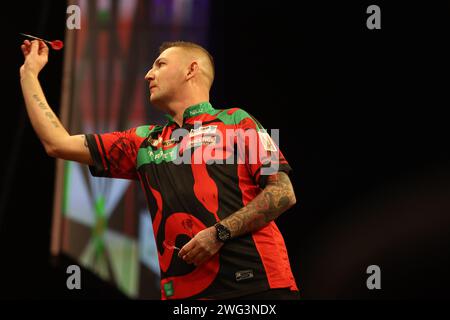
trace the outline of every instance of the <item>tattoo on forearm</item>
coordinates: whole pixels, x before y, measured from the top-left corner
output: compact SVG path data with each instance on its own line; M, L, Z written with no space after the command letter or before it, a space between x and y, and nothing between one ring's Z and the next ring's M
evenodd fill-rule
M39 95L35 94L32 97L37 103L39 107L43 110L48 110L50 109L50 111L45 112L46 117L49 118L54 127L56 128L60 127L58 120L51 110L38 96Z
M221 223L229 228L233 237L257 230L274 220L283 212L290 208L295 201L295 197L290 180L285 172L281 172L276 175L269 176L267 182L266 188L246 206L221 221Z
M43 108L43 110L48 108L45 103L40 100L38 96L39 95L34 94L32 97L35 99L38 104L38 105L42 110Z
M54 119L54 115L50 112L46 112L45 114L49 119L53 120Z

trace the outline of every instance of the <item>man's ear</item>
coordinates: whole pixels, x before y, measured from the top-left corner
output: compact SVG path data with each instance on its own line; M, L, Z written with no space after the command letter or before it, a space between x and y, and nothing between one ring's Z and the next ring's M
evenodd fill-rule
M199 66L197 61L192 61L188 68L187 79L188 80L192 78L199 70Z

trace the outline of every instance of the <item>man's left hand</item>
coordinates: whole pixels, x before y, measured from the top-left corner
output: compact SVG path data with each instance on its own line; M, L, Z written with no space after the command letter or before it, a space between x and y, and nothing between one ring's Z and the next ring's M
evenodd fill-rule
M184 260L188 264L194 263L194 265L199 266L211 258L215 254L216 254L223 245L223 243L216 239L216 230L214 226L212 226L197 233L188 243L183 246L178 254L178 256Z

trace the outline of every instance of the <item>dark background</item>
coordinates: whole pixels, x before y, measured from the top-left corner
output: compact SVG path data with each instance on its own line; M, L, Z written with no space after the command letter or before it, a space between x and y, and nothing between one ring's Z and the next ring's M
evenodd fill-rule
M294 170L292 177L297 197L297 205L282 215L277 222L285 238L295 276L305 299L449 298L450 278L450 160L448 146L449 73L450 59L449 40L450 6L447 2L411 1L372 2L328 1L275 2L267 1L212 1L210 49L216 60L217 74L210 101L217 107L240 107L250 112L267 128L280 128L280 147ZM55 161L47 156L28 120L20 91L19 68L23 60L18 32L44 35L51 39L64 39L66 12L65 1L20 1L5 3L1 10L2 38L2 96L0 214L0 298L126 298L119 291L99 280L87 270L82 270L82 291L66 290L66 267L73 262L64 257L51 260L49 252L55 171ZM63 55L54 53L40 77L49 102L57 114L59 109ZM381 290L369 291L366 286L366 267L374 264L381 267ZM375 3L381 7L381 30L368 30L366 7Z

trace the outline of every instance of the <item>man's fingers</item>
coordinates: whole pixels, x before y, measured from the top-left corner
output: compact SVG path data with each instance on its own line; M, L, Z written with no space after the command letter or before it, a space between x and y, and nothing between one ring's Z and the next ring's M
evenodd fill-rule
M182 255L181 256L181 257L184 261L188 263L192 263L197 255L201 252L201 249L197 247L193 247L192 249L186 252L186 254Z
M31 45L30 52L33 53L37 54L39 49L39 41L37 40L33 40L32 42L31 40Z
M188 243L183 246L178 254L179 257L181 258L192 249L195 245L195 240L193 239L191 239Z
M42 41L39 41L39 54L48 54L49 50L49 49L46 43Z
M30 50L30 47L31 43L27 40L25 40L21 46L21 49L23 53L25 58L27 58L25 57L29 54Z
M27 49L25 44L22 44L21 47L22 52L24 56L25 58L27 54Z

